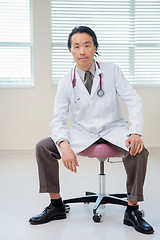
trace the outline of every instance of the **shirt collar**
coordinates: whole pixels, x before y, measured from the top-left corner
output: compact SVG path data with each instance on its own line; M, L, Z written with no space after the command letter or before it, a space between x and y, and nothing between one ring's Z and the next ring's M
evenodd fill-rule
M86 72L81 69L77 67L77 71L82 81L84 81L85 73ZM88 71L90 71L92 74L94 78L96 71L95 60L92 65Z

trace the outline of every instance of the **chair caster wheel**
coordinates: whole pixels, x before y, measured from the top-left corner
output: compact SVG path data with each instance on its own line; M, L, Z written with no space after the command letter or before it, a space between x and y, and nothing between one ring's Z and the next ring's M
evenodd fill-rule
M66 211L66 213L69 213L70 210L70 206L69 205L65 205Z
M102 215L98 213L96 213L93 217L93 221L96 222L100 222L102 218Z

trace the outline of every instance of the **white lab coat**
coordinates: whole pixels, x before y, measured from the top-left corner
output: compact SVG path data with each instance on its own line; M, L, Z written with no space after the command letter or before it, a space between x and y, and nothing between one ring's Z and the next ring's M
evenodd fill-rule
M126 79L118 66L112 63L99 62L100 70L96 63L96 74L93 80L91 95L88 92L77 72L76 73L76 85L74 89L72 84L73 76L73 69L59 82L55 99L54 111L53 118L50 124L52 132L51 137L55 143L58 139L64 138L68 139L71 147L74 152L77 153L85 149L100 138L104 139L126 150L125 141L131 133L136 133L142 135L143 123L143 112L141 98ZM131 124L129 126L120 109L118 98L118 94L126 105L128 112L129 120ZM100 79L99 74L102 73L102 88L105 94L101 97L96 94L100 87ZM72 114L72 127L68 128L66 125L68 120L69 106ZM57 144L57 147L61 154L60 148Z

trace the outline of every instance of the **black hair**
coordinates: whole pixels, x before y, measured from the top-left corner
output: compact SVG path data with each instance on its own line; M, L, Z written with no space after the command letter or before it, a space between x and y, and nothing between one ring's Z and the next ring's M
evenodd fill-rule
M68 43L67 44L69 50L71 47L71 39L74 34L79 33L85 33L89 34L92 38L94 45L95 47L96 45L96 50L95 54L98 55L99 55L97 51L99 45L97 41L97 37L93 30L90 28L86 26L77 26L79 27L75 27L69 35L68 39Z

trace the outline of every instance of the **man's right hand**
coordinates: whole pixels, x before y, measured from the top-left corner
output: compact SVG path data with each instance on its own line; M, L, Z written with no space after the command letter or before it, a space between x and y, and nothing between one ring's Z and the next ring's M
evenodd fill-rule
M76 155L75 154L72 150L69 144L67 143L69 142L63 141L59 144L59 145L61 149L62 153L62 161L65 167L72 171L73 172L75 172L76 174L77 170L77 166L79 166Z

